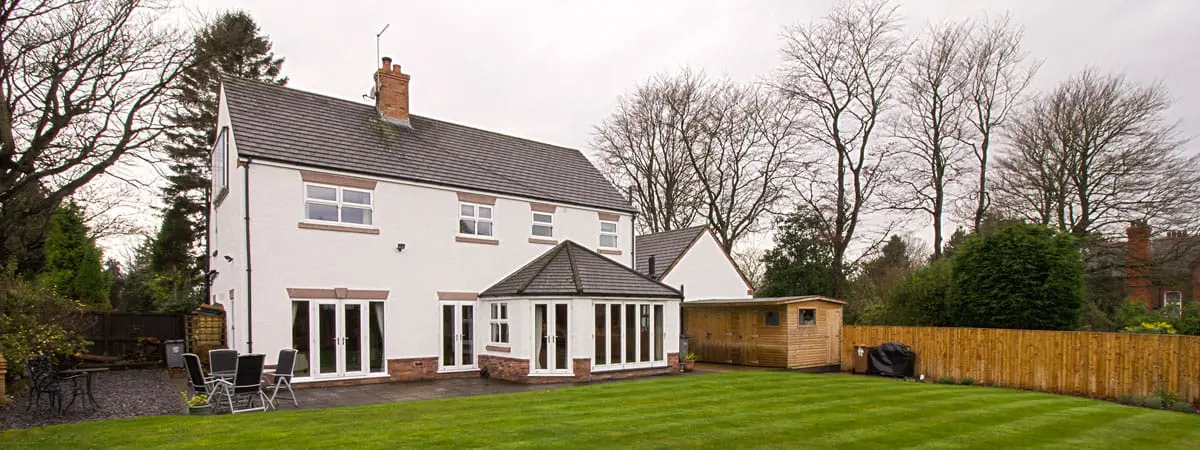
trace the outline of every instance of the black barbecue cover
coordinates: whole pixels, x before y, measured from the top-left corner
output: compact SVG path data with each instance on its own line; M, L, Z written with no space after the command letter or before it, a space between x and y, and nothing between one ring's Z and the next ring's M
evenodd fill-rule
M906 345L896 342L886 342L868 352L868 373L892 377L913 377L915 362L915 353Z

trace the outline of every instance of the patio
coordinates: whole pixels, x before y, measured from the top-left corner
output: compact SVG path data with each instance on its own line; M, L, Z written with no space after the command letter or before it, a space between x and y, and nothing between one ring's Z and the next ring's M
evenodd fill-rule
M0 430L36 427L48 425L132 417L182 414L184 410L182 398L179 393L185 389L185 382L181 375L173 378L164 369L145 369L102 372L95 375L93 382L93 391L99 410L82 404L84 399L77 399L60 417L49 405L44 395L39 403L26 411L29 400L28 392L13 397L8 405L0 408ZM69 395L64 404L70 400Z
M188 392L186 374L160 369L101 372L97 374L94 383L94 393L100 409L82 406L79 398L59 417L49 405L44 397L40 403L26 412L29 396L24 393L13 398L8 406L0 408L0 430L38 427L48 425L144 416L181 415L186 413L180 392ZM302 410L316 409L495 394L549 390L591 384L621 383L626 380L605 381L592 383L560 383L536 385L516 383L501 380L470 377L410 382L396 382L351 386L305 388L301 385L295 390ZM298 409L288 400L282 398L276 401L280 410ZM715 368L700 368L688 375L724 371Z

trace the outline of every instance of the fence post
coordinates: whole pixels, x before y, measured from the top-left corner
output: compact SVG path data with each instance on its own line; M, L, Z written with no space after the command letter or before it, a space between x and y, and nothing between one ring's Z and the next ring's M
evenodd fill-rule
M6 361L3 357L2 353L0 353L0 407L8 403L6 395L6 387L5 380L7 365Z

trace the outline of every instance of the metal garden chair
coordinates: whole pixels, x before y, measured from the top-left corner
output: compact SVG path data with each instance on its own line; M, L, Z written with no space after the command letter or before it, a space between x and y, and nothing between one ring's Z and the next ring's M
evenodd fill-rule
M238 355L235 375L232 381L224 379L217 380L216 386L222 399L227 402L231 413L237 413L255 411L265 411L269 401L262 387L262 379L265 355L261 354ZM234 403L245 401L244 408L237 408ZM253 406L256 398L261 406Z
M274 380L272 387L272 392L269 400L272 408L276 408L276 397L281 387L286 387L295 406L299 407L298 403L291 385L297 354L297 350L293 349L284 349L280 351L276 367L274 372L270 373Z

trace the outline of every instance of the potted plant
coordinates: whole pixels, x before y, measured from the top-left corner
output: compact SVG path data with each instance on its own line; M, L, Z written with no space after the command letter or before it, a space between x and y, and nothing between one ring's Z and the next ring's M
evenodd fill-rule
M212 415L212 406L209 402L209 397L205 394L198 394L190 398L187 397L186 393L181 392L181 395L184 399L189 411L189 415Z
M685 356L683 360L684 364L683 369L686 372L690 372L694 370L694 365L697 357L694 353L690 353Z

